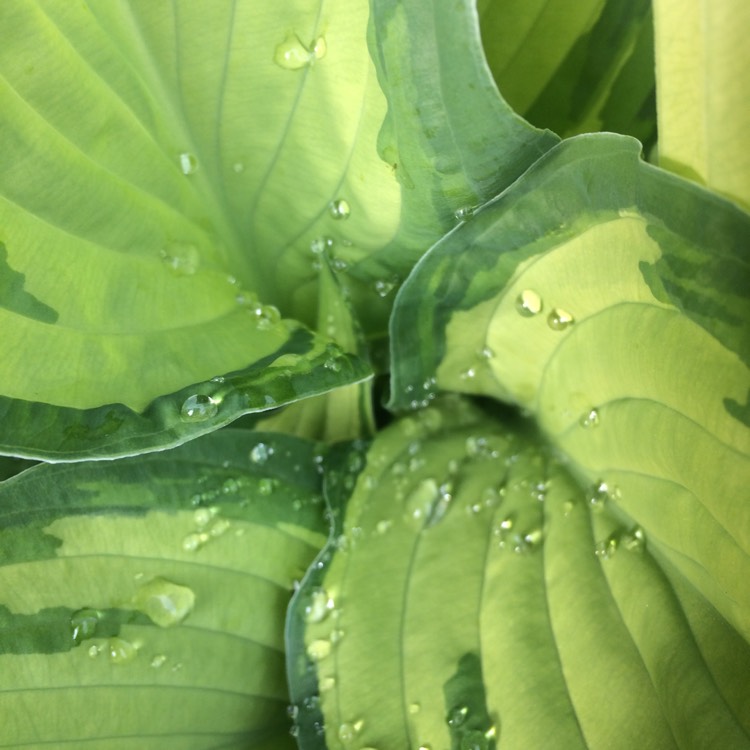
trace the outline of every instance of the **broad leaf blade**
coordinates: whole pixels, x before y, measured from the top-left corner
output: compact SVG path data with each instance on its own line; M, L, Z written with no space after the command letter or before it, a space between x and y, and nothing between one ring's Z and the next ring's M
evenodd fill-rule
M486 0L478 4L483 40L489 64L503 95L516 110L534 124L550 128L565 137L585 132L604 130L633 135L647 143L654 139L656 126L653 35L653 23L648 0L589 0L583 3L566 0L550 0L530 2L501 2Z
M296 596L290 615L293 632L304 635L292 660L291 685L303 749L324 747L308 714L318 713L328 750L351 747L552 748L669 748L720 745L750 747L746 706L750 696L739 665L729 665L709 643L732 630L679 576L679 598L651 553L643 530L626 525L606 507L592 505L570 474L540 445L532 427L517 419L496 420L450 400L404 419L376 437L341 517L338 535ZM741 665L750 657L750 646L735 639ZM698 647L693 639L693 627L702 633Z
M228 429L175 450L121 461L37 467L0 485L2 526L0 550L0 713L3 717L0 744L117 747L290 747L284 667L283 620L294 580L301 576L325 540L319 481L313 443L282 436Z
M639 161L637 143L620 137L582 136L564 143L464 227L433 248L400 293L393 320L394 405L432 398L436 387L492 395L533 411L544 433L569 457L573 471L596 487L647 530L654 552L672 561L747 639L750 603L742 571L750 572L750 538L747 534L747 505L740 502L750 477L750 425L747 418L749 283L745 249L750 238L750 218L727 202ZM420 336L421 354L412 344Z
M718 4L696 0L686 3L669 0L654 0L659 140L659 163L666 168L703 184L731 198L746 209L750 208L750 153L747 133L750 126L750 109L747 105L750 94L747 71L750 66L750 54L744 32L750 24L750 7L741 0L732 0Z

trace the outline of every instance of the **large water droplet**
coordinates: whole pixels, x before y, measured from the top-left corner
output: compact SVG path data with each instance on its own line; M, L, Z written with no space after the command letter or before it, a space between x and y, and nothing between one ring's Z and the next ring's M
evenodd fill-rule
M133 605L159 626L164 628L175 626L184 621L193 609L195 598L194 592L188 587L177 584L161 577L157 577L141 586L133 598Z
M70 618L70 624L72 639L77 646L84 640L94 637L96 629L102 614L99 610L88 608L84 608L73 613Z
M467 205L461 207L457 209L454 213L455 218L459 221L468 221L473 215L476 209L474 206Z
M303 44L299 37L295 34L290 34L281 43L276 46L274 54L273 61L280 67L286 70L299 70L309 65L315 57L314 53Z
M180 169L184 175L190 175L195 173L198 168L198 162L196 157L194 154L187 152L179 153L179 163Z
M537 315L543 308L543 301L540 295L535 291L527 289L522 291L518 296L515 303L516 309L523 317L531 317Z
M552 330L559 331L565 330L574 323L574 318L572 314L561 308L555 308L550 313L547 320L549 326Z
M351 209L349 203L343 199L333 200L329 205L329 212L332 218L339 220L348 219L351 213Z
M219 402L208 395L200 394L190 396L186 399L181 408L180 416L183 422L203 422L216 416L219 408Z

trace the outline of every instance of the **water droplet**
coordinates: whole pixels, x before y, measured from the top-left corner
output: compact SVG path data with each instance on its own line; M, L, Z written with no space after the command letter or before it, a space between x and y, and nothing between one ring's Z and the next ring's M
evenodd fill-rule
M94 637L96 629L102 614L99 610L88 608L84 608L73 613L70 618L70 625L73 642L77 645L83 641Z
M259 479L258 487L258 491L260 495L264 496L268 496L272 494L278 485L278 481L276 479L267 477Z
M592 408L587 413L583 415L579 421L580 425L585 428L591 428L599 426L600 420L598 409Z
M639 526L635 526L634 528L627 532L621 537L620 542L621 546L627 550L633 552L641 552L645 549L646 543L646 537L643 528Z
M484 346L478 353L478 358L485 360L491 360L495 355L495 351L488 346Z
M312 50L314 57L316 61L324 58L327 52L327 43L324 37L321 36L317 38L312 46Z
M96 645L91 645L87 651L87 653L90 658L94 658L98 656L101 652L101 647Z
M547 320L549 327L553 330L558 331L562 331L566 329L574 323L574 319L572 314L560 308L555 308L550 313Z
M454 213L456 220L461 221L468 221L473 215L477 207L466 205L468 206L463 206L457 209Z
M333 219L339 220L348 219L351 213L351 208L348 202L343 199L333 200L329 205L329 213Z
M326 369L332 372L339 372L341 369L341 365L340 361L332 357L326 359L323 365L325 369Z
M164 264L174 276L190 276L195 274L200 264L200 256L198 250L195 245L188 243L182 243L174 242L167 245L160 252L160 256Z
M446 720L448 725L452 727L458 727L464 724L468 716L469 710L467 706L459 706L452 709L449 713Z
M107 650L111 662L117 664L122 664L131 661L136 657L138 648L134 644L119 637L113 637L108 640L107 646Z
M316 255L320 255L331 249L334 244L333 238L322 236L316 238L311 241L310 248L311 252Z
M593 511L601 511L609 500L613 499L616 493L605 481L600 480L589 488L587 495L587 500Z
M408 706L408 711L411 715L415 715L420 712L421 708L421 704L418 702L413 702Z
M196 157L194 154L187 152L179 153L179 164L181 172L185 175L190 175L195 173L198 168L198 162Z
M398 279L394 277L391 277L387 279L379 279L374 282L374 289L378 296L384 298L390 294L394 290L398 283Z
M335 687L336 683L335 677L331 676L327 676L319 679L318 687L321 692L327 692L331 690Z
M469 380L473 379L476 375L476 370L472 367L471 367L460 373L459 377L464 380Z
M543 307L543 301L540 295L535 291L527 289L521 292L518 296L515 303L516 309L523 317L531 317L536 315L542 311Z
M306 649L306 652L309 659L315 662L320 661L326 658L330 655L332 648L331 642L326 639L316 639L309 643Z
M319 623L326 619L335 606L333 598L322 588L316 587L311 592L307 603L304 608L304 620L308 623Z
M194 592L188 587L173 582L163 578L158 577L140 586L132 602L135 608L147 615L157 625L164 628L175 626L183 622L192 611L195 600Z
M182 545L183 550L190 552L196 551L206 543L210 538L209 534L205 532L194 532L185 536Z
M153 656L150 663L150 667L157 669L163 666L167 660L166 655L162 654L158 654Z
M489 750L491 738L487 737L485 732L478 730L466 730L462 735L459 750Z
M382 535L388 532L392 526L392 521L388 519L380 520L376 525L375 530L378 535Z
M210 507L204 507L196 509L193 514L193 519L196 525L200 529L202 529L209 525L209 524L218 513L220 509L216 506L212 506Z
M354 741L363 728L364 724L363 720L359 720L352 723L345 723L341 724L338 730L338 734L339 740L346 743Z
M262 442L260 442L251 449L249 456L251 462L259 465L264 464L273 453L273 448Z
M298 70L303 68L310 64L316 55L307 48L296 34L291 34L286 37L284 41L277 45L275 49L273 60L278 66L286 70Z
M408 517L416 521L419 521L427 517L433 505L437 500L439 496L439 487L434 479L430 478L421 481L408 495L405 502L405 507Z
M614 534L611 534L606 540L598 542L595 547L595 553L598 558L607 560L613 557L617 550L619 543L618 537Z
M341 629L333 629L330 634L330 642L334 645L340 642L343 638L345 634L345 631Z
M210 419L216 416L218 412L220 402L207 395L201 394L197 394L188 397L184 402L181 408L180 417L183 422L202 422Z

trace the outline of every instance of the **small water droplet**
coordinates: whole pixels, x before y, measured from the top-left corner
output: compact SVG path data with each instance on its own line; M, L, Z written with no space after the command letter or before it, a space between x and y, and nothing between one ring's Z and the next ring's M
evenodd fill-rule
M135 644L118 637L113 637L108 640L107 646L107 650L111 662L117 664L122 664L133 660L137 655L137 648Z
M587 495L587 500L590 507L596 512L603 510L606 504L613 496L613 492L609 485L604 481L600 480L589 488Z
M587 413L583 415L579 421L580 425L584 428L591 428L599 426L600 420L599 413L596 408L591 408Z
M362 720L350 723L343 723L339 726L338 733L339 740L345 743L348 743L354 741L363 728L364 724Z
M335 677L331 676L327 676L319 679L318 687L321 692L327 692L333 689L336 685L336 681Z
M210 538L209 534L205 532L194 532L185 536L182 545L183 550L190 552L199 550Z
M415 715L419 713L421 709L421 704L418 702L413 702L408 706L408 711L411 715Z
M344 637L345 631L341 629L333 629L330 634L330 641L332 645L339 643Z
M167 660L166 655L162 654L158 654L153 656L150 663L150 667L157 669L163 666Z
M452 709L449 713L446 720L448 725L452 727L458 727L464 724L468 716L469 711L468 707L462 705Z
M251 462L259 465L264 464L274 452L272 447L262 442L260 442L251 449L249 456Z
M83 641L94 637L98 623L102 615L101 611L91 608L83 608L73 613L70 618L70 624L72 640L77 645Z
M312 240L310 246L310 251L316 255L320 255L333 248L334 242L332 238L324 236L320 236Z
M461 221L468 221L473 215L476 209L477 208L473 206L468 205L460 207L454 213L456 220Z
M307 656L310 660L315 662L320 661L326 658L330 655L332 648L331 642L326 639L316 639L309 643L306 649Z
M200 529L202 529L209 525L213 519L218 513L220 509L216 506L212 506L210 507L202 507L195 510L193 514L193 519L196 525Z
M312 46L313 55L316 61L324 58L327 52L327 43L324 37L320 35L315 41Z
M188 243L183 243L173 242L165 246L160 252L160 256L164 264L174 276L190 276L195 274L200 264L200 256L198 250L195 245Z
M518 296L515 303L516 309L523 317L531 317L536 315L542 311L543 307L543 301L540 295L532 290L528 289L522 291Z
M616 552L619 544L619 539L614 533L606 539L597 543L594 550L597 557L606 560L612 558Z
M154 623L163 628L176 626L185 620L192 611L195 600L195 594L189 587L178 584L161 577L157 577L139 587L132 601L134 607L147 615Z
M182 173L187 176L195 173L198 168L198 162L196 156L189 152L183 152L179 154L179 165Z
M335 605L333 598L321 587L316 587L310 593L308 601L304 608L304 620L308 623L319 623L326 619L333 610Z
M339 372L341 369L341 365L340 361L332 357L326 359L323 365L325 369L326 369L332 372Z
M646 536L643 528L639 526L635 526L634 528L627 532L621 537L620 542L621 546L627 550L633 552L643 552L646 545Z
M91 645L87 651L88 656L91 658L95 658L100 654L102 649L101 646Z
M549 315L547 321L550 328L555 331L561 331L565 330L575 322L572 314L560 308L554 308Z
M209 536L213 538L217 538L221 536L227 532L231 525L230 521L226 519L222 518L214 521L208 529Z
M488 346L484 346L478 353L478 357L483 360L490 360L494 358L495 354L494 350Z
M287 36L284 41L277 45L275 49L273 60L278 66L286 70L298 70L308 66L316 55L305 46L297 35L293 33Z
M416 521L420 521L426 518L434 504L438 499L440 491L436 481L431 477L422 481L410 492L405 501L405 508L407 516Z
M388 519L380 520L376 525L375 530L378 535L382 535L388 532L392 526L392 521Z
M207 395L201 394L197 394L188 397L184 402L181 408L180 417L183 422L202 422L210 419L214 417L218 414L219 406L219 401Z
M378 296L385 298L394 290L398 283L398 279L394 277L391 277L387 279L379 279L374 282L374 289Z
M329 213L333 219L340 220L348 219L351 213L351 208L348 202L343 199L339 199L332 201L329 205Z

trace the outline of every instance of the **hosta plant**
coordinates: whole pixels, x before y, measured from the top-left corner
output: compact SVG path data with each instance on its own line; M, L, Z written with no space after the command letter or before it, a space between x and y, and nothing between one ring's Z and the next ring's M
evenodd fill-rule
M0 746L18 748L300 748L306 750L688 749L750 747L750 195L747 3L680 4L670 0L336 0L306 1L9 0L0 4L0 567Z

